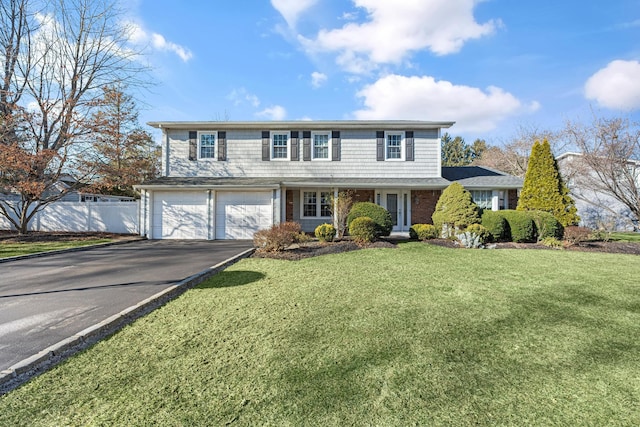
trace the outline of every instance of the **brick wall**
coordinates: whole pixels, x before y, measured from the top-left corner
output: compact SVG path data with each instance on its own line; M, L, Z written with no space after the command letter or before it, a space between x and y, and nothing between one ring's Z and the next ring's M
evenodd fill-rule
M418 224L422 223L427 224L432 224L432 215L435 209L436 204L441 194L441 190L411 190L411 224Z
M288 221L293 221L294 217L294 211L293 213L294 207L294 199L293 190L286 190L286 204L285 221L290 222Z
M375 190L371 189L357 189L353 194L352 198L354 203L357 202L375 202ZM341 189L340 191L345 191Z
M512 190L508 190L508 209L516 209L518 203L518 199L517 190L515 189L510 189Z

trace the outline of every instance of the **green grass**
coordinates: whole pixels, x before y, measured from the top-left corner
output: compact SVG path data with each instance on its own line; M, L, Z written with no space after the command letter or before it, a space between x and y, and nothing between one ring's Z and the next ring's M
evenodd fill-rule
M614 241L631 242L640 242L640 233L636 232L612 232L610 240Z
M92 245L102 243L110 242L112 239L91 239L89 240L66 241L60 242L34 242L12 243L4 243L0 241L0 258L10 257L30 254L71 248Z
M276 426L413 425L640 425L640 258L636 256L561 251L449 249L408 242L397 249L372 249L293 262L248 258L60 366L0 398L0 425L56 426L61 425L272 425Z

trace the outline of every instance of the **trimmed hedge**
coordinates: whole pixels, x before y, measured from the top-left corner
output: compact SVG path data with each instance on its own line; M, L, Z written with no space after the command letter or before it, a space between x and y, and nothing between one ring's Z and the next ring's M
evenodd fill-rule
M488 231L491 236L491 241L497 242L510 240L510 232L508 224L506 220L499 211L484 210L482 214L481 223Z
M530 216L534 222L536 229L535 231L537 240L540 241L546 238L551 237L562 240L564 232L564 228L557 218L552 214L548 212L535 210L533 211L526 211Z
M505 219L508 225L510 232L509 240L516 242L536 242L535 225L531 215L527 211L505 210L499 212L500 214Z
M366 216L362 216L354 219L350 222L349 229L349 233L353 240L359 245L373 242L375 240L377 231L377 226L376 222L372 219Z
M333 242L337 232L335 227L330 224L326 223L318 226L315 230L315 234L316 238L318 238L320 242Z
M390 213L383 207L371 202L356 202L352 207L347 218L347 226L350 231L351 224L356 218L363 217L367 217L373 220L376 225L376 237L383 236L389 236L392 230L393 224Z
M415 224L410 227L409 233L411 239L422 240L426 240L438 238L440 234L435 226L431 224Z

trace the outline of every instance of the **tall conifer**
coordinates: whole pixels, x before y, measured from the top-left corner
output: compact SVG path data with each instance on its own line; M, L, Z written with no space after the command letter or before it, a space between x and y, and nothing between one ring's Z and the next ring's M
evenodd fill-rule
M519 200L517 210L539 210L552 213L563 226L576 224L580 221L574 201L569 194L569 190L564 183L558 169L557 164L547 139L541 143L537 141L533 145L523 186Z

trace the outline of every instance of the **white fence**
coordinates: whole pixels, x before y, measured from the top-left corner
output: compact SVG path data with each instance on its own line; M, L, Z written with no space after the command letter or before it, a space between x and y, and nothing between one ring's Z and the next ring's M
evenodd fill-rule
M50 204L35 215L29 225L29 231L91 232L107 232L127 234L138 234L139 202L135 202L57 202ZM0 229L13 229L11 223L5 218L0 216Z

